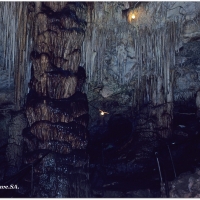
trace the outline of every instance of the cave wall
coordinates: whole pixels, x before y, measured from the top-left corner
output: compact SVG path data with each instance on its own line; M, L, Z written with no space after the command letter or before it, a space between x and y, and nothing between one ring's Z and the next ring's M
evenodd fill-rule
M79 67L81 46L85 33L87 5L84 3L73 2L69 3L63 2L53 3L55 2L43 3L39 2L33 3L27 2L1 2L0 9L2 9L1 16L1 72L0 100L1 128L2 132L1 137L2 145L7 144L6 157L0 158L2 162L7 162L2 170L1 178L11 176L17 172L23 164L28 164L33 162L39 158L46 149L52 152L34 172L39 179L37 183L35 181L33 194L36 196L65 197L85 197L89 196L88 179L88 174L83 170L87 170L88 162L88 156L85 150L87 143L88 108L86 95L81 92L82 83L85 79L85 75L83 69ZM21 191L27 191L21 186ZM69 154L67 157L62 154ZM80 190L76 190L77 186Z
M30 79L30 67L31 69L30 55L32 43L31 27L29 23L30 15L29 16L30 11L27 9L28 3L24 2L0 2L1 15L0 20L1 33L0 46L0 83L0 104L1 124L2 122L1 131L2 129L1 139L6 139L8 136L8 128L7 128L9 121L12 117L10 111L19 110L22 108L25 102L26 95L28 92L28 83Z
M83 45L82 46L81 65L85 68L87 77L84 91L87 93L90 107L90 127L102 123L102 119L99 115L99 109L109 112L109 115L105 115L104 120L107 121L111 115L121 113L129 117L133 116L134 112L150 101L155 105L182 99L195 98L195 95L199 88L199 62L198 58L199 18L199 2L150 2L146 3L126 2L92 2L88 4L87 21L87 28ZM34 29L34 13L37 8L34 3L22 2L1 2L2 15L0 24L2 28L1 37L7 39L1 39L1 90L0 94L2 113L2 119L7 122L10 118L10 114L5 114L12 110L19 110L24 104L29 89L28 84L31 77L31 58L30 54L33 48L37 28ZM170 104L163 109L170 115L172 109ZM168 123L166 119L164 122L160 121L158 126ZM134 20L130 19L133 12L136 17ZM6 127L2 127L2 132L8 132ZM157 117L163 114L163 111L159 111ZM161 135L167 135L170 133L161 133ZM2 137L7 137L7 133ZM7 14L11 11L12 14Z
M31 65L30 54L33 43L33 40L31 30L31 13L33 10L29 9L29 2L0 2L1 17L0 18L1 35L0 44L0 93L0 128L1 132L0 136L1 144L1 151L6 153L4 157L3 152L0 159L1 161L1 180L5 177L13 174L21 167L22 161L23 142L22 131L27 125L27 120L23 108L26 99L26 95L28 92L28 83L30 79L31 70Z
M86 71L87 80L84 86L89 102L90 122L89 126L91 135L97 136L98 129L100 134L104 131L105 126L112 115L121 114L131 120L135 129L148 129L148 132L140 132L141 136L152 136L152 130L156 130L160 137L169 137L172 133L171 127L175 102L183 102L185 106L192 101L195 115L196 104L200 109L198 92L200 88L200 81L199 38L200 34L199 27L199 20L200 2L94 2L88 3L88 10L84 14L80 9L76 9L76 15L81 18L87 18L87 27L84 34L84 40L82 45L83 38L79 38L62 35L65 40L57 40L53 33L54 29L59 24L49 25L50 21L46 16L40 13L41 6L40 2L36 3L22 2L0 2L1 15L0 22L1 31L0 48L0 83L0 121L1 139L9 143L7 150L8 163L18 168L21 163L20 157L22 153L21 145L22 139L22 130L27 124L23 111L27 95L31 87L41 97L48 96L53 99L67 98L71 96L77 88L77 82L76 77L64 78L58 74L50 73L45 75L46 68L53 71L55 66L59 67L64 65L66 70L70 69L76 73L79 61ZM29 125L35 124L32 129L41 140L49 139L53 134L48 135L45 131L52 129L51 124L60 121L64 123L74 119L86 126L84 119L73 116L69 118L52 106L51 102L43 99L38 103L29 105L27 111L29 118ZM82 41L76 45L81 46L81 51L76 51L72 53L59 51L60 46L50 50L44 43L45 37L48 44L57 44L72 48L72 44L66 41ZM52 3L45 4L56 12L63 7L64 3ZM44 133L37 132L44 120L49 120L50 124L46 123ZM45 162L44 166L54 169L50 156ZM42 176L41 182L51 179L58 181L55 173L52 177ZM52 35L48 33L37 35L50 27ZM108 112L104 117L99 115L99 109ZM76 159L72 156L67 161L72 163ZM135 124L135 116L139 116L140 120ZM41 148L48 148L46 144L41 143ZM57 116L52 118L52 112L57 112ZM131 14L135 14L135 20L131 19ZM40 113L46 113L43 119ZM35 148L34 143L28 148ZM34 124L35 121L43 121L40 123ZM51 147L58 151L62 149ZM67 148L62 151L72 151ZM56 92L51 88L57 87ZM77 186L75 182L72 188ZM83 107L79 104L74 106ZM17 130L15 134L12 130ZM15 154L12 153L15 148Z
M17 110L21 109L25 102L25 97L28 92L28 83L30 79L31 65L30 54L33 44L31 20L31 14L33 10L28 2L1 2L0 9L1 7L1 22L0 20L1 29L1 84L0 88L1 92L1 104L5 103L10 104L13 108Z
M103 118L106 123L110 116L116 114L120 113L130 118L139 113L139 111L146 109L145 105L150 104L154 109L150 111L150 117L157 121L151 125L145 124L146 128L154 127L159 130L159 136L166 138L172 134L171 128L173 115L173 101L186 101L192 98L194 99L200 85L198 73L199 73L198 55L199 47L199 14L200 4L197 2L146 2L96 2L91 8L88 14L88 26L85 39L82 48L82 54L81 65L85 67L87 76L87 81L85 85L85 91L88 97L90 109L90 125L91 133L102 121L101 116L99 114L99 109L103 110L109 113ZM135 13L135 19L130 18Z

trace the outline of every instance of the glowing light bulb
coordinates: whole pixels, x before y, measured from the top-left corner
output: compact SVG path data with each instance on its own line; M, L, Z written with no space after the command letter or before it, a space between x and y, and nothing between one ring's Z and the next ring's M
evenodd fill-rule
M105 112L101 110L98 111L100 111L100 115L104 116L106 114L110 114L107 112Z
M135 15L133 13L131 18L134 19L135 19Z
M101 110L100 115L104 115L104 112L102 111Z

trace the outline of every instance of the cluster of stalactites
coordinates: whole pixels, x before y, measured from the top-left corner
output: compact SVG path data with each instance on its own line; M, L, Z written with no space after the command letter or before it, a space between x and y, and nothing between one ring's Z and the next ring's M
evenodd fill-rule
M179 50L180 38L181 29L180 28L179 22L168 22L165 27L158 29L153 30L147 29L138 30L138 34L134 39L134 44L137 61L137 71L138 75L137 78L138 88L140 88L141 79L144 76L148 78L152 76L152 75L156 77L160 77L160 81L157 81L157 86L151 86L154 88L159 87L163 87L164 93L164 97L166 101L172 101L172 92L173 72L173 68L175 65L175 52ZM158 85L161 84L161 86Z
M175 53L179 50L180 46L182 19L177 17L170 21L160 22L160 26L144 26L143 24L136 26L133 21L132 23L124 22L122 18L115 24L110 24L110 19L112 16L114 21L114 14L112 14L112 9L107 11L108 13L108 20L103 22L106 23L103 27L95 17L99 15L94 13L101 9L96 6L92 12L91 22L88 25L86 37L82 46L82 54L81 63L85 67L88 80L88 83L94 82L100 84L105 82L115 80L119 85L129 84L133 82L138 83L133 85L134 88L140 88L141 80L144 76L148 78L153 75L162 78L165 98L166 101L172 101L171 93L173 78L173 73L171 69L175 66ZM102 4L98 5L104 7L104 13L109 4ZM107 80L109 79L108 74L114 79ZM99 16L104 20L105 16ZM86 85L86 93L87 91L87 83Z
M19 14L18 13L17 11L19 8L20 12L22 8L22 4L17 3L13 2L1 2L1 14L0 18L1 30L1 37L3 40L1 39L1 50L3 54L1 60L2 69L0 70L6 70L8 78L7 83L9 87L11 83L11 79L13 79L13 75L17 52L17 40L16 35L18 27L18 19L15 15Z
M82 54L81 63L85 67L88 80L85 89L87 93L91 82L96 84L103 85L115 82L116 85L120 88L121 86L128 85L134 89L133 98L133 107L140 106L150 101L155 106L165 104L164 108L157 112L157 117L164 116L166 112L166 116L159 120L158 125L169 128L171 121L168 116L172 114L172 108L173 96L172 91L174 75L173 72L173 68L175 65L175 54L180 48L181 30L183 22L181 18L177 17L172 19L159 22L159 16L156 20L156 23L150 23L147 25L134 23L134 20L130 23L127 21L125 22L117 6L109 7L109 4L98 4L98 6L94 6L88 27L86 37L82 46ZM143 15L147 15L150 16L148 12L143 7ZM163 12L160 17L164 18L167 13ZM164 137L167 137L167 133L163 133ZM166 11L164 6L161 5L162 9ZM116 12L112 12L114 8ZM116 19L115 15L119 15Z
M136 107L142 108L143 105L149 103L156 107L154 108L152 107L150 114L157 119L155 126L157 128L159 136L166 138L172 134L171 128L172 124L173 112L173 82L174 77L175 57L176 50L178 51L179 47L181 30L178 22L172 21L174 22L167 22L165 26L158 29L150 29L148 28L138 29L134 42L135 55L137 59L136 68L136 74L135 79L136 79L134 87L135 87L133 106Z
M1 88L10 88L15 87L15 99L16 109L20 109L24 103L24 98L28 91L28 83L30 79L31 70L30 52L32 48L32 39L30 18L31 16L30 12L27 12L28 3L24 2L0 2L0 26L1 30L0 35L0 47L1 45L0 52L1 56L0 59L1 65L0 63L1 79Z

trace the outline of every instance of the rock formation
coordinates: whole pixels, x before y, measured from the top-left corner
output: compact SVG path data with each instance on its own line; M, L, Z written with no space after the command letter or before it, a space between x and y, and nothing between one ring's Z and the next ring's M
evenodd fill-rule
M89 143L91 175L91 183L103 188L120 187L125 184L114 182L104 183L102 178L127 175L130 179L138 174L139 162L143 163L142 169L153 168L151 172L157 179L159 174L155 169L154 149L173 139L187 139L199 134L200 92L200 47L199 40L200 36L199 25L200 2L43 2L0 2L0 25L1 29L0 46L0 129L2 133L0 137L2 146L7 145L6 154L1 160L5 164L1 169L1 181L5 170L8 176L21 166L23 156L25 165L34 162L50 149L50 152L34 170L34 189L31 194L36 197L85 197L89 196L87 168L89 164L86 149ZM103 193L96 191L93 195L104 197L117 195L107 191ZM129 196L134 194L126 188L125 192L118 192L119 196ZM22 130L25 126L23 137L25 145L22 147ZM144 196L152 196L149 191L145 190ZM104 111L106 115L100 115L100 111ZM28 123L26 128L25 111Z
M50 197L88 197L87 183L88 179L85 169L87 166L88 158L85 151L88 141L88 133L87 129L88 121L88 113L87 96L80 91L77 91L78 76L80 69L79 65L81 52L81 45L83 41L86 24L86 17L87 5L84 3L42 3L38 2L35 4L34 25L34 49L31 54L32 64L31 79L29 85L30 89L27 100L26 109L26 113L30 128L27 128L23 135L26 143L27 153L25 160L27 164L33 162L42 155L39 150L50 150L51 152L38 167L39 172L35 175L39 177L39 182L35 184L35 191L34 195L37 197L44 197L48 195ZM74 179L70 179L70 173L73 173ZM79 187L79 191L74 191L75 187ZM67 160L73 158L72 164ZM49 190L54 190L50 195ZM82 181L82 185L78 184ZM46 177L43 183L44 176ZM48 178L51 180L49 183Z
M200 173L199 168L197 168L195 173L187 172L182 174L174 180L170 182L169 187L170 188L169 195L170 198L198 198L200 197L199 186L199 179ZM166 197L164 191L163 193L163 197Z

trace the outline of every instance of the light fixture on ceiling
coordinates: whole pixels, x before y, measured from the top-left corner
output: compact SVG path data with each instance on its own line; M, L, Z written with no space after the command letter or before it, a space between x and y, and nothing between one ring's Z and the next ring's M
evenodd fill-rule
M138 0L134 5L134 7L132 8L130 8L128 15L128 20L130 24L133 20L135 21L138 17L138 16L137 12L135 8L136 6L139 2Z
M133 9L132 8L132 12L130 12L131 17L130 15L131 18L130 21L136 19L135 10L136 5L140 2L139 1L137 2L136 2Z
M133 19L135 19L135 15L133 13L131 17Z

